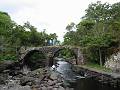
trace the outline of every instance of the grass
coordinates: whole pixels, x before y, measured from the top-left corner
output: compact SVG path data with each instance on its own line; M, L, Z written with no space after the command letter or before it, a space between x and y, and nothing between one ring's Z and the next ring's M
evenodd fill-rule
M103 66L97 65L99 64L92 63L88 63L84 65L82 65L82 67L90 69L94 69L96 71L101 71L105 72L112 73L112 70L108 68L106 68Z

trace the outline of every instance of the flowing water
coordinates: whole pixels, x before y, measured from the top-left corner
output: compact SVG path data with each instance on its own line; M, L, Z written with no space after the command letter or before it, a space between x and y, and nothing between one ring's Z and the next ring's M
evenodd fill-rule
M72 67L73 66L69 63L65 61L57 61L57 65L52 67L54 68L54 69L61 74L66 81L69 81L71 89L72 88L74 88L74 90L120 90L120 89L111 87L106 85L102 85L97 81L92 78L87 78L80 76L74 72L73 73Z
M64 84L69 87L74 89L70 89L72 90L120 90L120 87L119 89L117 88L112 87L105 85L103 85L97 81L92 78L87 78L83 76L81 76L73 71L73 69L72 71L73 65L69 63L62 59L60 60L58 60L56 64L51 67L53 68L51 68L53 72L59 73L59 75L61 75L64 80L62 81L66 82ZM30 87L31 86L21 86L20 83L19 78L14 78L10 76L9 75L7 82L7 84L6 85L2 85L0 86L0 90L31 90ZM26 73L30 72L29 68L26 67L28 66L24 66L22 71L23 73L24 74L28 74ZM43 90L47 90L49 89L45 89ZM37 90L36 88L35 90ZM68 88L67 90L69 90Z

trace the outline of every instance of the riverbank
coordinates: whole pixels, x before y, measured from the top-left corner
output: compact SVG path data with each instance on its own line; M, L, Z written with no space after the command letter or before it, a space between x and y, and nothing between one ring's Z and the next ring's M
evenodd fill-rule
M0 90L73 90L73 89L68 87L64 82L64 80L60 75L60 74L55 72L49 67L38 68L32 71L28 68L26 67L28 66L23 66L23 68L20 68L19 65L14 66L16 62L11 62L7 61L3 63L0 66L1 66L0 79Z
M94 67L91 67L87 65L74 65L73 70L81 75L86 77L87 78L92 78L96 80L102 84L106 84L112 87L119 87L120 89L120 74L116 73L113 73L111 70L103 68L100 69L99 67L99 69Z

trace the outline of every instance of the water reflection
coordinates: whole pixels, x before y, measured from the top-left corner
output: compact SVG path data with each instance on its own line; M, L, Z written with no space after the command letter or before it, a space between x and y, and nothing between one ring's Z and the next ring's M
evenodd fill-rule
M107 85L102 85L98 82L95 80L91 78L86 78L84 79L80 79L76 81L76 82L71 84L71 87L75 88L73 89L76 90L120 90L120 89L111 87Z

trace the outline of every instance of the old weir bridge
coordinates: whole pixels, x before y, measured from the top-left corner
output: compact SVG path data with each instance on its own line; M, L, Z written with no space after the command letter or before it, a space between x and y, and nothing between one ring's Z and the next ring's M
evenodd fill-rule
M25 49L26 48L21 48L20 52L20 56L19 60L20 62L24 62L25 58L30 56L31 55L35 52L41 52L45 55L48 60L47 59L47 63L50 63L51 59L52 61L53 63L53 58L55 57L56 53L57 53L62 50L68 48L69 49L74 53L75 59L73 59L74 61L73 60L74 63L72 64L80 64L84 63L83 56L82 51L81 53L81 48L80 47L72 46L45 46L41 47L28 47Z

